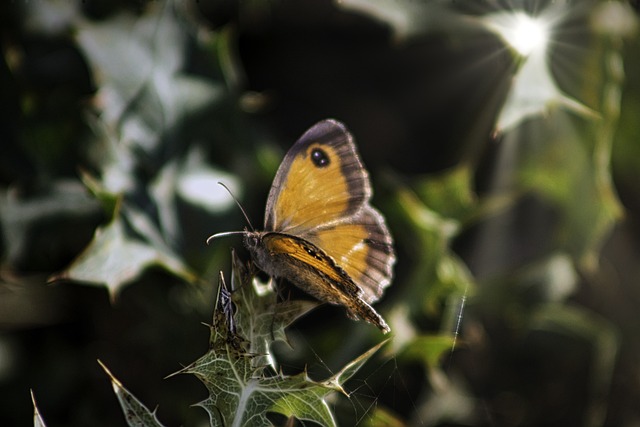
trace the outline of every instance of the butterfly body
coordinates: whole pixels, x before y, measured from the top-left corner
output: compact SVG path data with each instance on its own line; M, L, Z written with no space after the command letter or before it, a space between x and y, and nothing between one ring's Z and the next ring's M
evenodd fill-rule
M344 125L334 120L324 120L311 127L291 148L280 165L270 191L265 212L264 231L244 231L244 242L257 266L271 276L284 278L321 301L343 306L351 318L364 320L377 326L385 333L390 330L385 321L370 305L381 297L384 289L390 284L395 257L391 237L382 215L369 204L372 192L368 174L359 158L353 138Z
M363 300L363 292L343 269L336 264L334 260L323 251L311 243L295 236L272 232L246 232L245 237L245 245L250 252L255 263L260 269L271 276L283 278L294 284L307 293L321 301L343 306L350 318L364 320L377 326L386 333L390 329L384 320L368 303Z

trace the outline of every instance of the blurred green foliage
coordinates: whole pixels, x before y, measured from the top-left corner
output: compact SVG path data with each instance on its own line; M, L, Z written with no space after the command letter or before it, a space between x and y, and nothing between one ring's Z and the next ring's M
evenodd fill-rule
M639 150L640 68L637 2L596 0L491 2L435 0L247 1L57 1L6 2L1 5L0 132L0 425L122 425L126 422L108 383L110 377L126 414L138 413L143 425L207 425L207 412L190 407L197 402L214 415L217 400L231 415L233 402L185 375L162 379L184 365L202 379L207 356L221 361L220 330L204 328L216 306L218 271L230 272L230 245L246 257L238 240L218 240L209 248L204 243L208 234L244 228L244 220L220 180L240 199L255 226L260 223L269 186L283 153L308 126L330 116L347 123L375 184L374 204L384 212L395 239L398 257L393 284L377 307L389 321L394 337L374 355L382 337L369 325L348 320L340 308L321 306L290 324L306 308L271 331L244 338L261 346L259 359L314 396L297 406L294 392L260 402L285 417L267 415L270 421L284 426L287 417L323 407L323 424L386 426L502 425L507 426L614 426L639 424L640 316ZM545 47L522 54L509 26L518 10L546 19L551 29ZM248 305L234 312L239 323L273 308ZM285 315L303 296L288 287L281 291ZM234 296L240 306L252 299L246 286ZM106 374L96 362L99 358L116 375ZM40 411L34 419L30 388ZM343 388L348 394L328 393Z

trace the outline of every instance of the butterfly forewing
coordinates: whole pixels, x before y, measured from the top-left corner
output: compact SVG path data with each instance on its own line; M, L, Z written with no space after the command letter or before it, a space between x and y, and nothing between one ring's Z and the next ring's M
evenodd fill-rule
M325 120L312 127L290 149L277 172L268 198L265 219L265 230L283 232L298 235L318 227L342 220L358 212L363 205L370 198L371 192L367 174L357 154L351 135L342 124L332 120Z

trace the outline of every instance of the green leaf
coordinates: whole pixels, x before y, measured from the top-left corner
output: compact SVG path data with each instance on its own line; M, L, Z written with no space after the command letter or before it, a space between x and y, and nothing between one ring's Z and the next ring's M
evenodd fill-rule
M381 343L353 361L335 375L325 381L319 382L311 380L304 372L293 376L278 375L266 376L264 372L254 374L252 355L239 353L232 345L216 346L210 352L183 371L197 376L205 385L211 394L209 398L199 404L208 412L213 426L271 426L266 416L266 412L276 412L302 420L313 421L325 426L336 426L335 422L326 400L329 394L337 391L344 394L343 384L385 343Z
M446 353L451 351L454 347L455 341L455 337L451 335L422 335L414 338L406 344L398 356L411 360L419 360L430 370L438 368L441 357Z
M105 370L111 381L113 389L117 397L123 411L128 426L133 427L162 427L162 425L156 417L155 411L151 411L129 392L113 375L101 361L97 361L104 370Z
M111 223L97 230L93 240L85 250L65 272L54 278L65 278L97 284L106 284L111 294L114 295L118 293L122 286L136 279L148 266L155 265L161 266L176 275L190 281L194 280L194 276L177 258L155 246L133 237L125 231L122 217L116 217Z
M414 187L417 201L412 203L423 218L423 222L429 215L428 211L435 211L442 221L427 225L432 228L436 227L450 232L449 237L455 237L464 227L500 212L513 205L516 199L515 194L508 194L490 195L479 198L475 193L473 180L475 172L468 162L462 162L456 166L439 173L425 176L415 182Z
M245 338L250 344L249 351L254 357L252 361L255 368L259 369L268 364L276 371L277 367L275 361L271 356L270 346L272 342L281 341L288 343L285 330L293 321L317 306L315 302L305 301L285 301L276 304L277 296L273 289L273 284L271 280L266 284L259 283L251 274L251 266L243 263L234 252L232 256L232 272L231 285L232 299L237 308L237 312L235 317L239 334Z
M476 209L478 203L472 185L472 169L465 163L461 163L460 165L436 175L431 175L427 178L420 181L416 184L416 191L421 201L427 206L442 216L451 219L462 221L466 218Z
M502 108L496 124L496 131L503 132L512 129L526 119L535 116L542 116L560 107L585 117L595 118L598 114L578 101L564 94L551 74L546 59L546 52L539 52L529 57L514 77L514 83Z
M417 261L409 279L410 283L415 283L407 291L411 294L404 298L411 312L425 312L429 314L436 314L440 309L441 303L452 294L463 295L474 283L473 277L466 266L450 248L452 240L459 232L462 222L444 216L435 211L421 200L418 195L408 190L401 190L398 194L398 203L412 232L411 240L415 246L411 249ZM452 208L451 211L456 211L462 216L468 215L457 208ZM426 194L431 184L423 184ZM454 200L451 205L460 205ZM447 206L443 204L441 208L447 210Z
M99 230L91 244L65 274L70 278L92 282L107 283L112 294L137 277L150 265L158 265L189 281L195 280L182 255L186 239L180 219L182 201L217 213L233 202L214 182L223 180L234 188L233 178L209 167L206 162L210 153L202 147L203 131L208 139L212 108L225 98L228 92L221 80L208 79L185 71L187 54L202 54L206 40L192 37L196 32L183 17L179 3L170 1L148 4L144 14L122 13L100 21L77 21L77 42L92 68L100 88L96 96L100 117L88 117L96 138L96 144L92 149L97 177L84 174L85 184L101 203L112 222ZM205 65L212 66L219 59L205 51L208 56ZM115 269L109 276L106 265ZM208 38L217 38L213 32Z
M250 267L244 264L234 255L234 261L231 290L227 291L223 279L219 288L211 333L210 352L180 372L193 374L201 380L210 392L210 396L198 404L209 413L212 426L271 426L270 422L266 416L268 412L275 412L332 427L336 424L326 400L329 394L337 391L345 394L343 385L384 343L378 345L346 365L343 369L325 381L314 381L304 372L290 377L276 372L268 360L269 347L275 337L284 338L284 327L307 310L308 306L289 303L282 312L272 290L254 280ZM233 307L228 302L229 296Z
M147 13L139 17L128 14L121 14L100 22L83 21L78 27L78 43L97 75L101 77L100 92L105 122L118 130L119 139L150 155L159 155L168 140L163 137L185 119L218 101L224 93L224 87L199 77L181 73L185 58L187 35L186 28L177 19L173 2L151 4Z
M112 122L118 119L128 107L145 89L145 85L152 79L154 73L167 76L177 72L183 61L185 36L174 18L171 2L152 5L149 12L139 17L129 14L119 14L108 20L95 22L91 21L84 21L78 24L77 40L79 45L95 72L101 79L101 90L104 94L104 108L107 114L107 122Z
M107 191L100 181L86 171L82 170L81 173L81 180L94 197L100 202L107 218L112 219L116 213L119 205L121 202L121 197L119 194Z
M594 163L593 148L597 143L592 136L598 132L593 128L600 126L596 123L577 123L568 114L558 111L545 119L532 120L505 136L502 142L513 150L513 161L517 166L518 175L516 184L523 190L537 192L558 207L560 223L555 237L559 248L568 252L576 259L581 266L591 269L597 265L597 255L603 239L623 212L611 184L609 166ZM602 174L609 178L603 180Z
M556 245L571 254L582 268L592 271L598 266L598 254L604 239L623 212L612 183L610 159L619 119L625 67L621 47L622 37L631 33L636 24L627 19L624 4L594 2L583 8L571 3L555 3L539 11L536 18L550 26L549 42L523 59L523 64L515 76L515 85L511 88L496 127L504 132L501 171L502 176L516 175L516 182L498 183L513 185L520 191L534 191L553 203L559 214L560 219L556 237ZM560 73L563 43L554 40L571 21L566 21L571 11L573 19L592 20L592 33L581 41L581 54L575 65L570 64L566 72ZM496 19L503 20L514 15L512 11L486 16L487 24L500 33ZM596 112L563 93L561 86L569 88L595 108ZM577 67L589 70L578 78ZM610 20L610 16L619 16L614 26ZM557 104L565 108L548 108Z
M286 416L293 416L301 420L315 421L327 426L334 426L335 422L326 401L327 394L337 391L346 395L342 385L356 373L387 341L385 340L367 351L349 363L337 373L325 381L317 382L310 380L305 373L290 377L279 376L279 379L272 384L282 390L282 394L274 403L269 410L280 413Z

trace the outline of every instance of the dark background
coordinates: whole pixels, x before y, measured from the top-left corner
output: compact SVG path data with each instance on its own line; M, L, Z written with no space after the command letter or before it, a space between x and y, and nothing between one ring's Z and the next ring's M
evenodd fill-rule
M215 271L228 268L228 246L209 248L202 242L213 232L243 228L242 217L234 206L214 215L180 201L175 208L183 228L182 240L174 249L200 278L193 284L155 265L112 295L104 286L50 278L67 269L92 240L96 228L109 222L111 212L81 184L82 170L100 176L100 157L95 150L96 131L88 115L101 116L101 74L90 63L77 38L79 22L106 23L123 12L141 20L163 2L74 1L70 17L57 28L55 8L34 20L35 9L46 10L44 1L6 1L0 7L2 59L0 66L0 181L2 220L0 283L0 425L28 425L33 415L30 389L48 426L125 425L107 377L96 362L99 358L147 407L159 406L158 416L165 425L203 425L205 412L189 406L207 397L205 388L194 378L184 375L163 379L206 352L212 305ZM471 191L479 200L499 194L505 142L513 133L494 133L496 120L520 63L493 33L476 30L471 35L448 23L452 16L473 16L510 7L506 2L450 2L446 16L433 8L432 31L399 40L385 22L326 1L235 2L229 1L183 2L179 21L186 29L184 72L224 85L221 101L162 137L162 161L146 156L134 175L145 183L170 159L185 156L181 141L197 141L207 147L208 162L238 177L244 187L242 202L254 223L260 223L271 178L284 151L313 123L331 116L345 122L355 137L375 188L374 203L386 214L397 245L396 279L380 306L385 317L395 306L410 306L414 328L422 334L451 334L445 314L461 301L459 282L447 288L432 287L419 268L447 251L427 253L400 193L408 189L444 217L457 217L445 191L440 207L430 206L429 193L440 187L436 178L461 165L469 165ZM373 423L374 408L383 409L407 425L548 426L619 426L640 423L640 314L639 154L640 64L638 33L624 40L600 38L588 25L598 2L586 2L577 8L561 41L578 46L563 52L560 42L550 55L558 65L571 58L577 64L568 75L567 92L597 111L608 84L621 89L620 114L610 152L612 189L624 209L587 248L599 261L589 269L564 238L572 233L591 235L590 225L568 227L564 203L521 186L503 209L472 211L462 231L445 243L473 278L456 352L445 352L438 368L401 355L377 359L356 378L352 400L340 398L334 406L340 425ZM321 307L290 328L297 351L280 350L285 371L308 368L319 377L335 370L374 341L364 337L361 350L340 351L344 336L337 333L350 322L339 308ZM562 271L535 269L559 253L574 267L576 287L564 298L554 299L544 293L563 281ZM552 133L560 128L554 111L519 124L525 144L536 144L537 129ZM623 59L626 80L616 80L601 71L614 54ZM596 148L586 137L582 152L563 151L557 155L567 164ZM153 199L134 194L127 199L158 215ZM199 44L198 31L219 35L213 46ZM429 308L416 309L415 295L435 301ZM557 317L539 318L553 305ZM145 110L132 102L129 110L141 115ZM517 176L524 161L506 171ZM524 2L528 8L542 8L543 2ZM638 2L630 2L631 9L637 21ZM595 201L584 199L585 211Z

